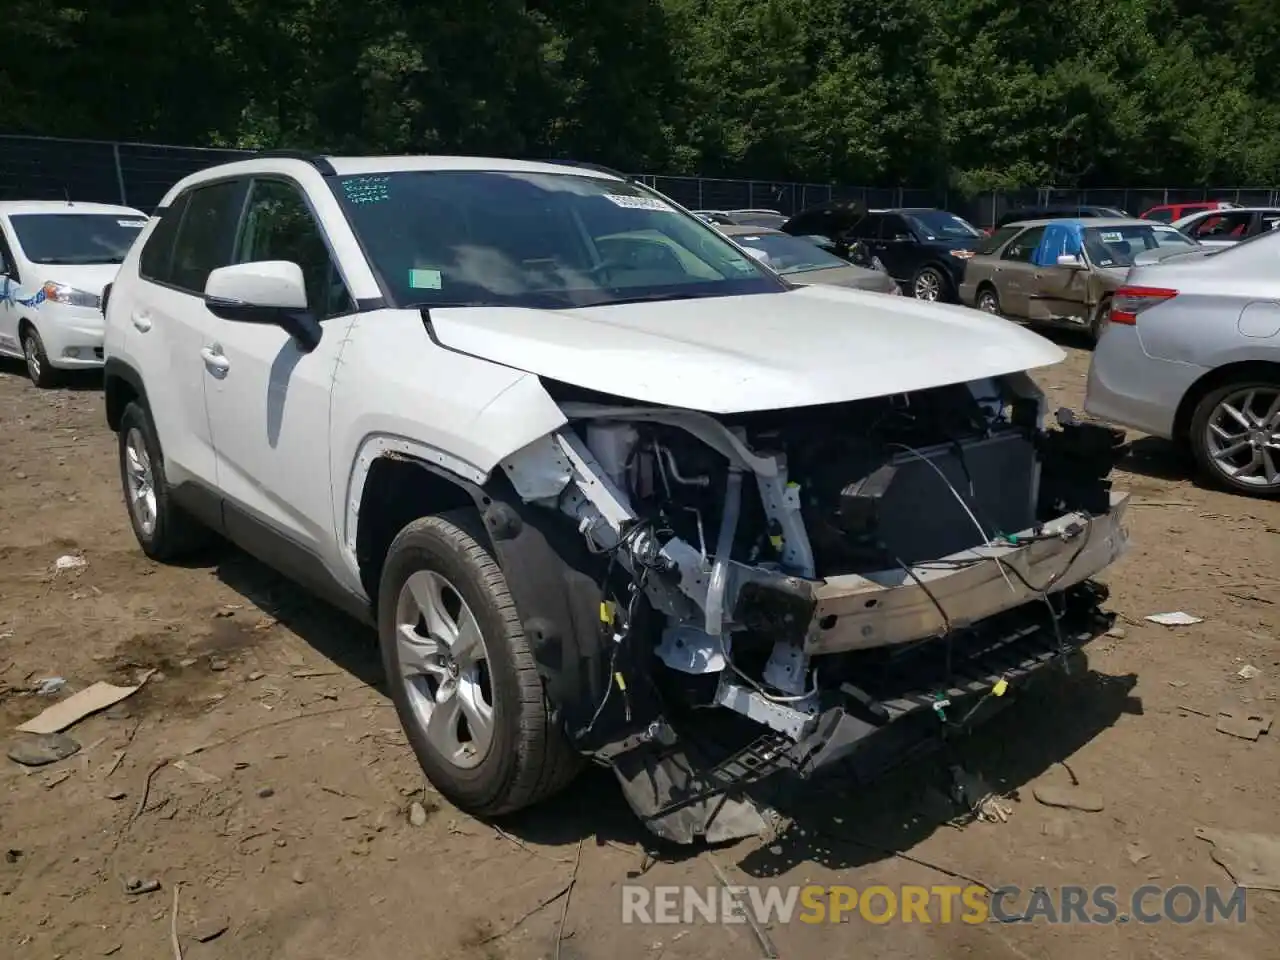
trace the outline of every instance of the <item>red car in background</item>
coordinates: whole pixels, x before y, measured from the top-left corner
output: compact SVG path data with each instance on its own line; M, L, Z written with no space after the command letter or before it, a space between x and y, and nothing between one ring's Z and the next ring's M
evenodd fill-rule
M1222 201L1202 201L1195 202L1168 204L1154 206L1140 215L1141 219L1150 220L1165 223L1170 223L1195 213L1206 211L1231 209L1238 208L1238 204Z

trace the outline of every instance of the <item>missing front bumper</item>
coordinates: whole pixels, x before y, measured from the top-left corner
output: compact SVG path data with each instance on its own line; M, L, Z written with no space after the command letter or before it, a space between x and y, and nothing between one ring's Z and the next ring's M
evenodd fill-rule
M961 628L1040 599L1039 586L1058 593L1101 572L1124 553L1129 543L1124 521L1129 494L1112 493L1108 512L1093 517L1084 513L1067 514L1045 524L1038 538L1022 544L1015 542L976 547L933 562L913 565L914 578L901 570L833 577L815 586L813 619L803 645L806 655L841 653L911 642L944 632L937 606L944 608L953 627ZM1021 538L1029 539L1031 531L1022 531Z

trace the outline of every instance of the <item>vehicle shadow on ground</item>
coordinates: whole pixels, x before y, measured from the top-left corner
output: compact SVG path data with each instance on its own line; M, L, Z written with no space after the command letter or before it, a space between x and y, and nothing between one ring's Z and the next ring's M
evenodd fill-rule
M57 385L59 389L75 392L101 392L103 388L103 378L101 369L90 369L88 370L73 370L61 371L61 378ZM0 375L9 375L29 381L25 361L3 356L0 360ZM31 390L37 389L31 384Z
M890 858L919 844L960 811L947 803L950 765L958 763L1002 794L1020 799L1019 789L1054 766L1063 762L1126 714L1142 714L1141 701L1132 695L1136 676L1111 677L1079 667L1066 682L1033 687L1002 713L943 752L931 753L867 784L836 773L818 782L777 781L768 799L792 825L764 847L748 841L739 866L752 877L772 877L802 864L814 863L833 869L851 869ZM696 858L709 848L704 843L682 846L661 841L646 830L627 803L612 771L589 765L565 790L534 807L499 819L498 826L525 843L560 847L617 844L638 848L634 872L641 871L640 850L651 861L676 862ZM323 657L386 697L387 693L375 633L237 549L227 547L216 557L215 573L221 581L295 633ZM734 856L732 843L725 856Z
M212 563L218 579L297 635L328 661L384 696L387 692L375 631L315 597L304 589L235 547L219 545L204 561L205 566Z
M1062 684L1040 686L960 742L867 784L834 775L821 784L799 785L779 808L792 824L778 839L747 854L738 865L749 875L760 878L775 876L807 862L831 869L852 869L892 858L915 847L964 811L949 800L952 763L981 778L992 790L1015 801L1015 812L1034 802L1024 787L1056 765L1062 765L1061 782L1068 785L1075 777L1067 763L1075 753L1126 714L1141 715L1142 701L1132 694L1137 676L1111 676L1083 670ZM1003 878L977 878L998 887ZM1083 784L1088 788L1105 792L1106 784ZM953 864L948 866L962 873L963 865Z
M1197 487L1202 485L1197 475L1194 461L1185 450L1172 442L1144 435L1132 441L1126 456L1117 466L1122 471L1164 481L1192 481Z

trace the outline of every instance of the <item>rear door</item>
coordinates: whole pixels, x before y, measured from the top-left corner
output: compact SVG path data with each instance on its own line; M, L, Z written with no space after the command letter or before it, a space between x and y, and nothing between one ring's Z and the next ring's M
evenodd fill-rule
M919 243L903 216L895 214L884 214L881 219L879 230L878 251L883 264L893 278L901 283L909 282L919 265Z
M1000 257L996 281L1003 314L1030 319L1030 299L1033 286L1033 277L1037 269L1032 260L1045 232L1045 226L1029 227L1006 246Z
M113 287L110 310L124 312L125 332L124 354L130 357L142 373L149 406L161 442L169 481L177 486L189 480L209 490L217 489L217 471L206 401L206 375L201 353L214 318L204 305L203 290L209 272L229 263L247 182L241 178L196 186L176 199L149 234L139 258L139 282ZM199 513L215 501L201 496L188 507ZM201 518L220 527L220 511Z
M1204 244L1212 246L1224 246L1237 243L1248 236L1256 221L1256 214L1250 211L1224 210L1210 213L1194 222L1185 232L1193 238Z

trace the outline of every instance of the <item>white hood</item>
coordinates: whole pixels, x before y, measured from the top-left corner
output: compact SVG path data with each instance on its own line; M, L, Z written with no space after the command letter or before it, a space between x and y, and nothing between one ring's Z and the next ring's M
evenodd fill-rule
M84 292L100 295L107 284L113 282L120 268L120 264L83 264L79 265L43 264L34 264L24 271L24 288L38 289L42 284L50 281L66 285ZM26 282L28 273L31 273L30 282Z
M430 311L432 331L442 345L484 359L591 390L648 403L718 413L787 408L861 399L992 377L1059 363L1066 354L1051 342L1011 322L978 311L853 290L813 286L777 294L651 302L552 311L499 307L436 308Z

